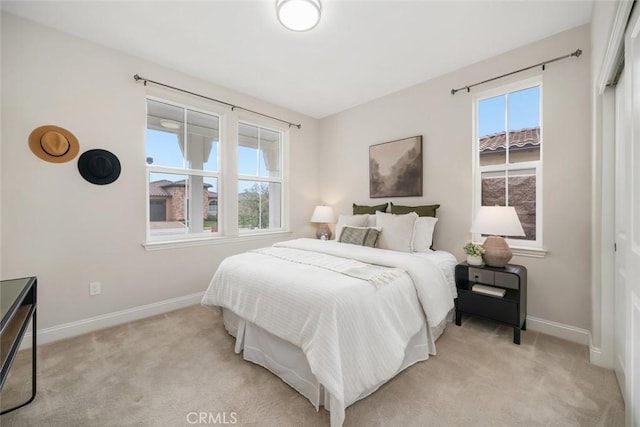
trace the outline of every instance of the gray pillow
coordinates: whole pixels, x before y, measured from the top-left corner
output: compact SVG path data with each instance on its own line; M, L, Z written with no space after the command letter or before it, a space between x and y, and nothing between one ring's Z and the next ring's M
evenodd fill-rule
M344 226L338 241L340 242L371 247L375 247L380 231L378 228L368 227L362 227Z

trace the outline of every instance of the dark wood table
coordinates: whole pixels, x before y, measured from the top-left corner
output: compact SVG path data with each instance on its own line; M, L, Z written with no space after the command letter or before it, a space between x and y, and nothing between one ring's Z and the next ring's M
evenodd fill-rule
M36 355L37 343L36 336L37 280L36 276L17 279L0 281L0 313L1 317L0 330L0 359L1 363L0 380L0 391L2 389L29 324L32 320L32 394L28 401L2 411L0 415L13 411L30 403L34 400L36 393Z

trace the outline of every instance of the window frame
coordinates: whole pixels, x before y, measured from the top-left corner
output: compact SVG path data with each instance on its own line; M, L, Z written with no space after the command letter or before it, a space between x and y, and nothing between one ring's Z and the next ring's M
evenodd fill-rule
M145 95L145 135L143 145L146 158L146 134L148 115L148 100L156 101L196 112L217 116L219 121L218 152L218 171L214 172L190 169L149 165L145 163L145 214L146 239L142 246L149 251L195 246L230 243L243 241L285 237L290 237L289 168L289 147L290 129L276 125L272 122L236 111L229 111L204 103L186 99L179 101L172 96L156 92ZM282 173L279 179L281 184L280 229L251 230L242 233L238 228L238 187L237 152L239 144L238 136L240 123L243 123L280 133L280 164ZM209 232L151 236L150 231L150 172L169 173L218 178L218 232ZM270 177L251 177L251 180L257 181L266 178L268 182Z
M472 192L472 224L482 202L482 174L488 172L505 172L506 200L508 206L508 182L509 172L534 169L536 178L536 240L513 239L507 238L507 242L512 249L523 249L521 255L529 255L528 251L543 251L543 183L544 145L543 104L544 90L542 76L538 75L533 77L504 85L498 86L472 95L473 114L472 147L472 177L473 181ZM509 147L505 147L505 163L480 166L479 123L479 107L480 101L530 88L539 86L539 105L540 151L538 160L513 163L509 163ZM483 243L485 239L481 234L473 233L472 241ZM505 102L505 123L508 124L509 108L507 96ZM506 124L505 128L508 137L509 130Z
M244 230L239 228L239 224L237 224L238 228L238 235L243 236L279 232L288 230L288 220L285 222L285 206L287 206L285 194L288 194L285 177L285 138L288 133L283 130L273 126L266 125L259 120L250 120L247 118L240 118L237 122L237 138L236 151L240 146L239 139L240 125L257 127L259 132L262 129L269 131L278 133L280 135L279 144L279 164L281 173L279 178L256 175L251 175L241 174L236 170L236 190L240 181L248 181L274 183L279 183L281 187L280 194L280 228L254 229ZM236 223L239 222L239 214L236 210ZM236 200L236 206L238 206L238 200ZM236 169L238 167L236 158Z

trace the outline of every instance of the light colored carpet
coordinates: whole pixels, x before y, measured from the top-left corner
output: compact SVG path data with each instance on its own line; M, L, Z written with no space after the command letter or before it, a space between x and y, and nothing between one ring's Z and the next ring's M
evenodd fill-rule
M224 421L239 426L329 426L329 415L322 409L317 413L308 401L264 368L245 361L233 352L234 339L225 332L219 312L196 306L39 347L38 356L38 395L32 404L0 418L2 427L27 426L183 426L220 424ZM523 332L521 346L512 344L512 329L487 320L465 317L462 328L451 323L437 343L437 355L406 370L370 396L346 409L346 426L624 426L624 406L613 372L589 364L587 347L534 332ZM30 386L19 384L30 376L30 353L22 351L2 392L2 408L29 394ZM199 419L191 412L213 414L205 423L193 424Z

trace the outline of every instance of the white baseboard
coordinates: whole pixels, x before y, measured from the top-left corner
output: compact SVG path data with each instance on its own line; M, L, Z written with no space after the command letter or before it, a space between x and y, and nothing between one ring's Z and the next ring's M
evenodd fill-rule
M531 316L527 316L527 329L535 331L585 345L590 345L590 331L583 329L555 322L538 318Z
M199 304L205 292L188 295L94 317L43 329L37 331L38 344L45 344L88 333L120 324L164 313L192 305ZM593 347L590 341L590 332L583 329L527 315L527 329L539 332L585 345L589 345L593 363L593 355L597 357L600 353L600 349ZM32 332L27 332L22 342L21 348L31 348Z
M600 348L596 347L593 346L592 341L590 336L589 353L589 359L590 363L599 366L603 367L607 367L603 358L602 352Z
M37 333L37 345L49 343L95 331L117 325L164 313L188 306L199 304L205 292L200 292L194 294L183 296L107 314L38 330ZM22 340L21 349L31 348L32 344L32 332L28 331Z

